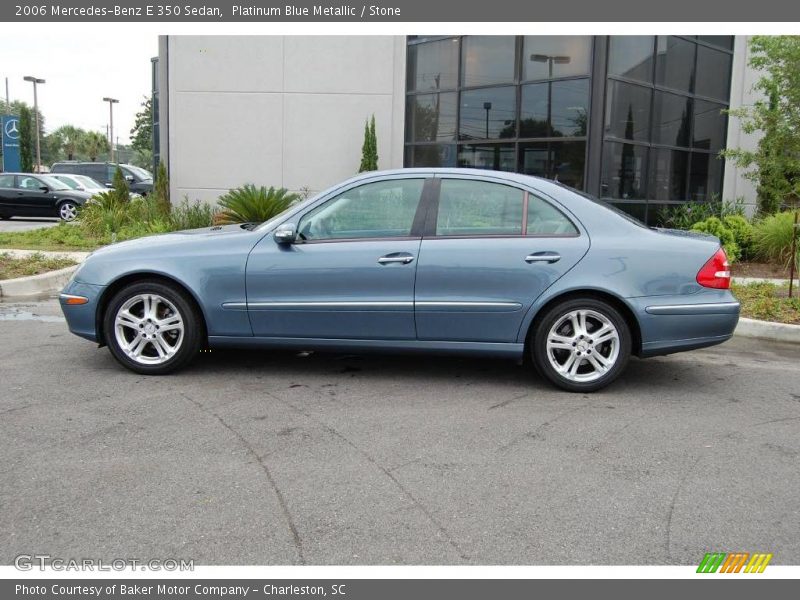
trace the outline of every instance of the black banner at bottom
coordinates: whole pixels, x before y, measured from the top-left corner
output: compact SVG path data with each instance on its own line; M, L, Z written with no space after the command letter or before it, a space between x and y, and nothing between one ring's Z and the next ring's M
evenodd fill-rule
M199 600L219 599L232 600L284 600L302 598L331 598L335 600L441 600L447 598L462 600L533 599L552 594L574 598L646 598L650 600L674 600L677 596L683 600L725 596L726 600L747 599L766 594L770 597L797 597L799 582L794 580L716 577L712 575L689 580L544 580L540 579L494 580L435 580L413 579L397 580L375 579L309 580L232 580L218 579L202 580L182 579L124 580L106 579L84 580L72 579L0 580L0 599L61 600L105 599L170 600L174 599Z

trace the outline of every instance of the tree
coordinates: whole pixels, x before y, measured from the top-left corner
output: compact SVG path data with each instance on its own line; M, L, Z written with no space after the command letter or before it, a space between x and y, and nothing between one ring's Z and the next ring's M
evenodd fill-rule
M762 73L754 88L764 96L752 105L730 110L730 115L741 120L742 131L749 134L760 132L761 137L755 150L737 148L725 150L722 155L740 168L746 169L744 176L754 182L757 186L759 214L774 214L781 206L800 196L800 71L797 67L800 62L800 36L754 36L750 42L750 66Z
M130 200L130 192L127 180L126 180L120 167L117 166L114 176L112 185L113 189L112 193L117 202L122 203L128 203Z
M166 168L162 160L159 163L155 177L153 195L160 212L165 216L169 215L172 209L169 192L169 182Z
M362 156L359 169L359 173L369 171L378 170L378 162L377 141L375 119L374 113L369 121L365 121L364 140L362 146Z
M153 113L152 98L146 96L141 104L142 110L136 113L134 127L130 130L131 142L131 147L139 153L152 152L153 140Z
M84 134L81 144L81 149L89 157L91 161L96 161L101 154L109 151L109 146L107 138L102 133L91 131Z
M20 108L19 119L19 132L20 134L19 141L21 168L23 172L29 173L33 172L34 167L33 150L33 143L34 127L30 110L26 105Z
M64 125L53 132L53 135L58 135L61 139L63 149L67 156L67 160L75 160L78 153L84 144L86 135L86 131L80 128L70 125Z

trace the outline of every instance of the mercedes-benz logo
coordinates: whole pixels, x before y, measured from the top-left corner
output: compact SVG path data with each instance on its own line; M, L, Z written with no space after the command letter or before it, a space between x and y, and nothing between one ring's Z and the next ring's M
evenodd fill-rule
M12 140L17 140L20 136L18 128L18 119L11 119L6 122L5 127L5 133L8 138Z

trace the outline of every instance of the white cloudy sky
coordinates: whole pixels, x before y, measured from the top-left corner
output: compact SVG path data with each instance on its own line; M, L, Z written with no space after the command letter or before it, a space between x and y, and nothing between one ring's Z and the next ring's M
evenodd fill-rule
M46 84L38 86L39 107L45 117L47 130L51 131L65 124L71 124L87 129L105 133L108 122L108 104L101 99L108 96L121 100L114 108L114 134L122 144L129 142L129 133L144 95L149 95L151 90L151 57L158 55L158 37L152 34L136 35L102 32L99 26L89 35L84 32L71 32L69 25L64 25L64 34L58 34L49 29L39 36L29 29L27 33L14 34L5 30L0 38L0 94L5 98L5 77L9 78L10 100L21 100L33 105L32 84L22 80L27 74L46 79Z

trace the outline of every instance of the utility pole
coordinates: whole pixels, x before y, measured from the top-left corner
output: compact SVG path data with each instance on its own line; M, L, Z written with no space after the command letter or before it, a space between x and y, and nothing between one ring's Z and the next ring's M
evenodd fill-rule
M5 94L7 110L10 106L9 85L9 81L7 76L5 79Z
M37 85L46 83L45 79L38 78L31 76L25 76L23 80L33 82L34 100L35 126L36 132L36 172L41 172L40 134L39 113L38 108Z
M117 99L109 97L104 97L102 100L109 103L109 133L110 155L110 161L114 163L114 145L113 122L113 104L120 102Z

